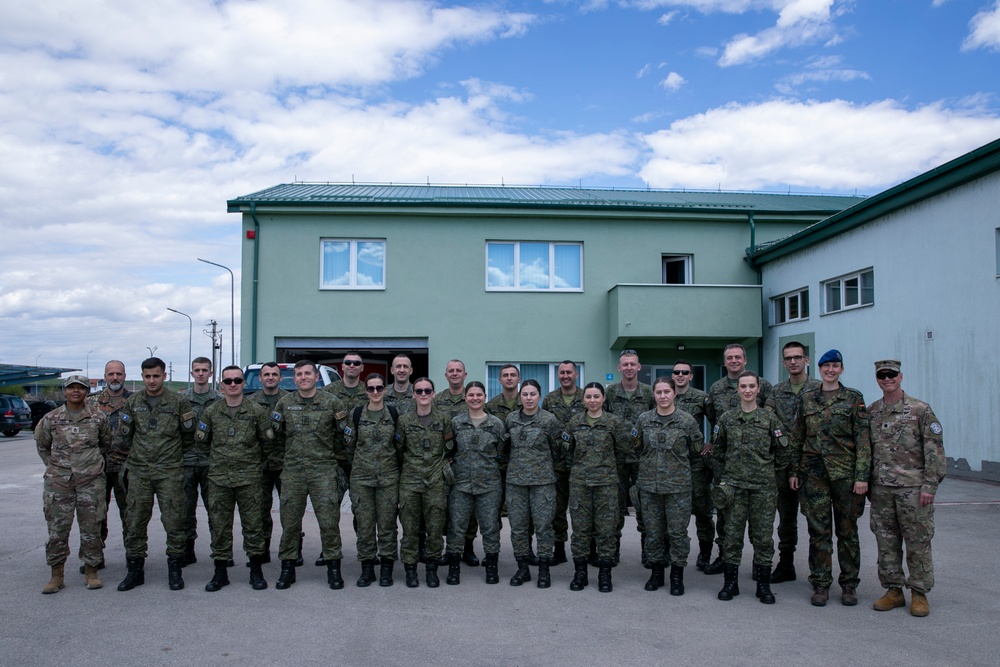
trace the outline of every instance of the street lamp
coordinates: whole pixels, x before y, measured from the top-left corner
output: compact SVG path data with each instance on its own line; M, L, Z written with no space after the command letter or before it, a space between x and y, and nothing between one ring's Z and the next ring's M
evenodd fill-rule
M41 352L40 354L36 355L35 362L35 367L38 367L38 360L40 356L42 356Z
M152 347L146 346L149 351L149 355L151 359L158 348L158 346L154 346Z
M93 350L87 352L86 359L86 376L89 380L90 377L89 372L89 355L93 353L95 351Z
M225 266L199 257L198 261L222 268L229 272L231 277L231 360L231 364L235 366L235 279L232 270Z
M167 307L167 310L184 316L189 320L189 350L188 371L189 369L188 378L188 389L191 389L191 377L190 373L192 357L192 336L193 324L191 316L175 309Z

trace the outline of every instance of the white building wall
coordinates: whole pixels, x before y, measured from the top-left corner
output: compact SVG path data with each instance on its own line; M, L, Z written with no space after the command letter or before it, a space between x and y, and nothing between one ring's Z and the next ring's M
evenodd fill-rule
M1000 172L988 176L882 218L763 267L763 299L771 317L771 297L808 285L810 319L766 328L764 339L765 376L777 378L780 370L780 346L790 338L815 333L811 373L815 378L815 364L826 349L837 348L844 354L845 372L841 382L861 390L869 404L882 395L874 381L874 360L897 357L902 363L904 391L930 403L944 426L946 454L953 459L966 459L971 469L998 479L1000 458L1000 276ZM874 268L874 306L822 316L822 281L869 267Z

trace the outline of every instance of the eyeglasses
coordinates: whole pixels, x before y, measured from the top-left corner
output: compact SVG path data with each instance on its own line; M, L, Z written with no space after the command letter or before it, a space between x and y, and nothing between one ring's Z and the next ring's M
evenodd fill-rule
M376 386L366 386L366 392L371 393L379 393L385 390L385 385L378 385Z
M244 383L244 378L225 378L220 381L226 385L240 385Z
M345 366L360 366L364 363L360 360L343 360L342 363Z
M802 362L806 357L802 355L795 355L793 356L782 357L784 362Z
M884 370L876 373L876 378L879 380L894 379L899 375L899 371L889 370Z
M418 395L430 395L434 393L434 390L430 388L419 389L413 388L413 394Z
M625 349L620 353L620 357L627 356L638 356L638 354L635 350L631 349Z
M673 369L672 374L677 375L687 376L692 374L692 370L674 370Z

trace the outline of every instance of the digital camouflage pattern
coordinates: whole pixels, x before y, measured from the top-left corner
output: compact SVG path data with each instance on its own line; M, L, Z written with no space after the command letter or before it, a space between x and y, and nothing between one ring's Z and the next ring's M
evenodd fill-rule
M177 392L188 401L194 414L196 420L200 421L207 408L215 402L223 400L222 394L213 388L204 393L196 393L193 388ZM194 466L207 467L209 463L209 450L207 444L196 442L191 448L185 451L183 461L185 466Z
M619 506L619 482L600 485L579 483L573 480L571 475L569 497L569 510L572 523L572 533L571 546L573 559L587 558L590 552L590 544L592 537L596 542L596 548L598 559L612 561L616 554L620 515Z
M561 542L567 541L569 536L568 530L569 476L569 470L567 464L561 454L554 464L554 469L556 477L556 504L553 525L555 539ZM571 398L562 395L560 388L548 393L544 398L541 404L541 409L553 414L563 430L574 415L586 411L583 401L583 390L575 386L575 391Z
M500 479L499 463L508 448L509 438L504 422L497 417L488 414L485 421L476 426L467 412L452 418L452 427L455 443L452 468L455 479L453 487L465 493L476 495L500 490Z
M640 382L634 392L628 392L623 386L619 381L606 387L604 409L608 412L616 415L631 425L635 423L641 414L654 408L655 403L651 386Z
M483 406L486 413L496 416L504 422L510 413L521 409L520 395L516 395L511 401L507 401L501 393L491 399Z
M395 407L400 415L410 412L415 410L415 403L412 394L413 387L412 382L404 392L396 392L393 382L389 382L383 399L385 405L391 405Z
M359 380L358 384L354 387L347 387L342 378L323 388L323 391L327 391L337 397L345 407L349 413L357 407L366 405L368 401L364 383Z
M426 530L425 550L428 559L440 557L444 545L442 537L445 529L448 491L445 479L445 469L453 449L453 434L450 417L432 408L429 415L420 418L415 411L400 415L397 427L401 440L402 458L399 493L399 511L403 534L401 546L401 558L406 565L418 563L420 523L423 518Z
M505 424L510 437L506 493L512 545L516 556L527 556L531 538L530 528L534 527L537 539L539 558L543 555L543 545L548 545L546 553L551 554L554 540L566 541L568 537L568 523L565 516L568 511L568 470L564 467L561 443L563 425L554 414L540 408L534 415L525 415L522 410L510 413ZM557 480L557 466L561 466L561 474L567 486L564 505ZM562 521L553 526L562 512Z
M265 540L270 540L273 532L273 526L272 509L274 501L274 491L276 490L280 497L281 489L280 475L282 470L284 450L283 438L276 437L273 443L268 457L263 466L261 492L261 508L263 523L262 533ZM251 395L249 400L261 406L269 416L273 412L278 400L289 392L279 389L276 395L267 395L261 390Z
M434 409L452 418L467 412L468 408L465 402L464 391L457 394L451 394L449 388L446 388L435 394L432 405Z
M525 415L521 410L508 415L505 426L509 434L509 446L507 483L523 486L552 484L556 482L555 465L564 460L561 447L563 426L552 413L540 409L533 415Z
M209 452L207 443L201 443L196 439L193 447L184 452L183 484L185 496L185 536L188 541L197 540L197 504L200 489L203 504L207 511L211 505L208 478ZM190 402L197 421L201 421L204 414L208 407L222 400L222 394L213 388L203 393L196 393L192 388L178 392Z
M365 406L359 415L357 427L353 422L353 410L345 430L346 448L351 470L350 489L352 508L357 526L356 532L358 560L374 560L377 554L388 560L396 560L398 555L398 534L397 523L401 450L402 443L396 432L396 427L388 408L372 413Z
M105 457L105 472L118 472L128 456L128 450L124 448L124 443L119 429L121 412L127 399L133 393L124 388L120 396L111 396L106 388L99 393L90 395L86 399L87 405L95 408L102 412L106 417L112 432L112 438L111 443L103 453Z
M920 487L911 487L874 485L871 489L870 527L876 538L878 553L877 570L880 583L884 588L905 586L915 591L927 594L935 584L931 544L934 533L934 504L920 507ZM908 576L903 573L903 563L904 544Z
M691 499L691 511L695 518L697 538L700 542L711 542L716 536L716 529L713 514L714 508L711 497L711 485L713 478L712 468L708 466L700 452L691 454L690 459L692 488ZM701 390L690 386L684 394L675 394L674 405L691 415L701 429L705 415L705 401L707 394ZM722 538L721 530L717 540L721 546Z
M553 553L554 536L553 523L557 503L555 483L546 484L522 485L511 482L509 476L506 492L511 542L515 558L526 558L530 552L531 539L530 526L534 526L536 538L537 554L539 558L551 558Z
M725 375L711 385L707 393L705 403L705 414L713 428L719 417L726 412L740 407L741 401L737 388L738 379L732 379ZM772 385L764 378L760 376L759 381L760 388L757 399L758 407L764 407L772 389Z

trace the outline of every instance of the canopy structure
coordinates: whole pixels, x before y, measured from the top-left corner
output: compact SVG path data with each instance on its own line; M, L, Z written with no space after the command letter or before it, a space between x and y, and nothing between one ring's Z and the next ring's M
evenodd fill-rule
M0 364L0 387L16 385L59 378L63 373L82 370L80 369L17 365L7 364Z

